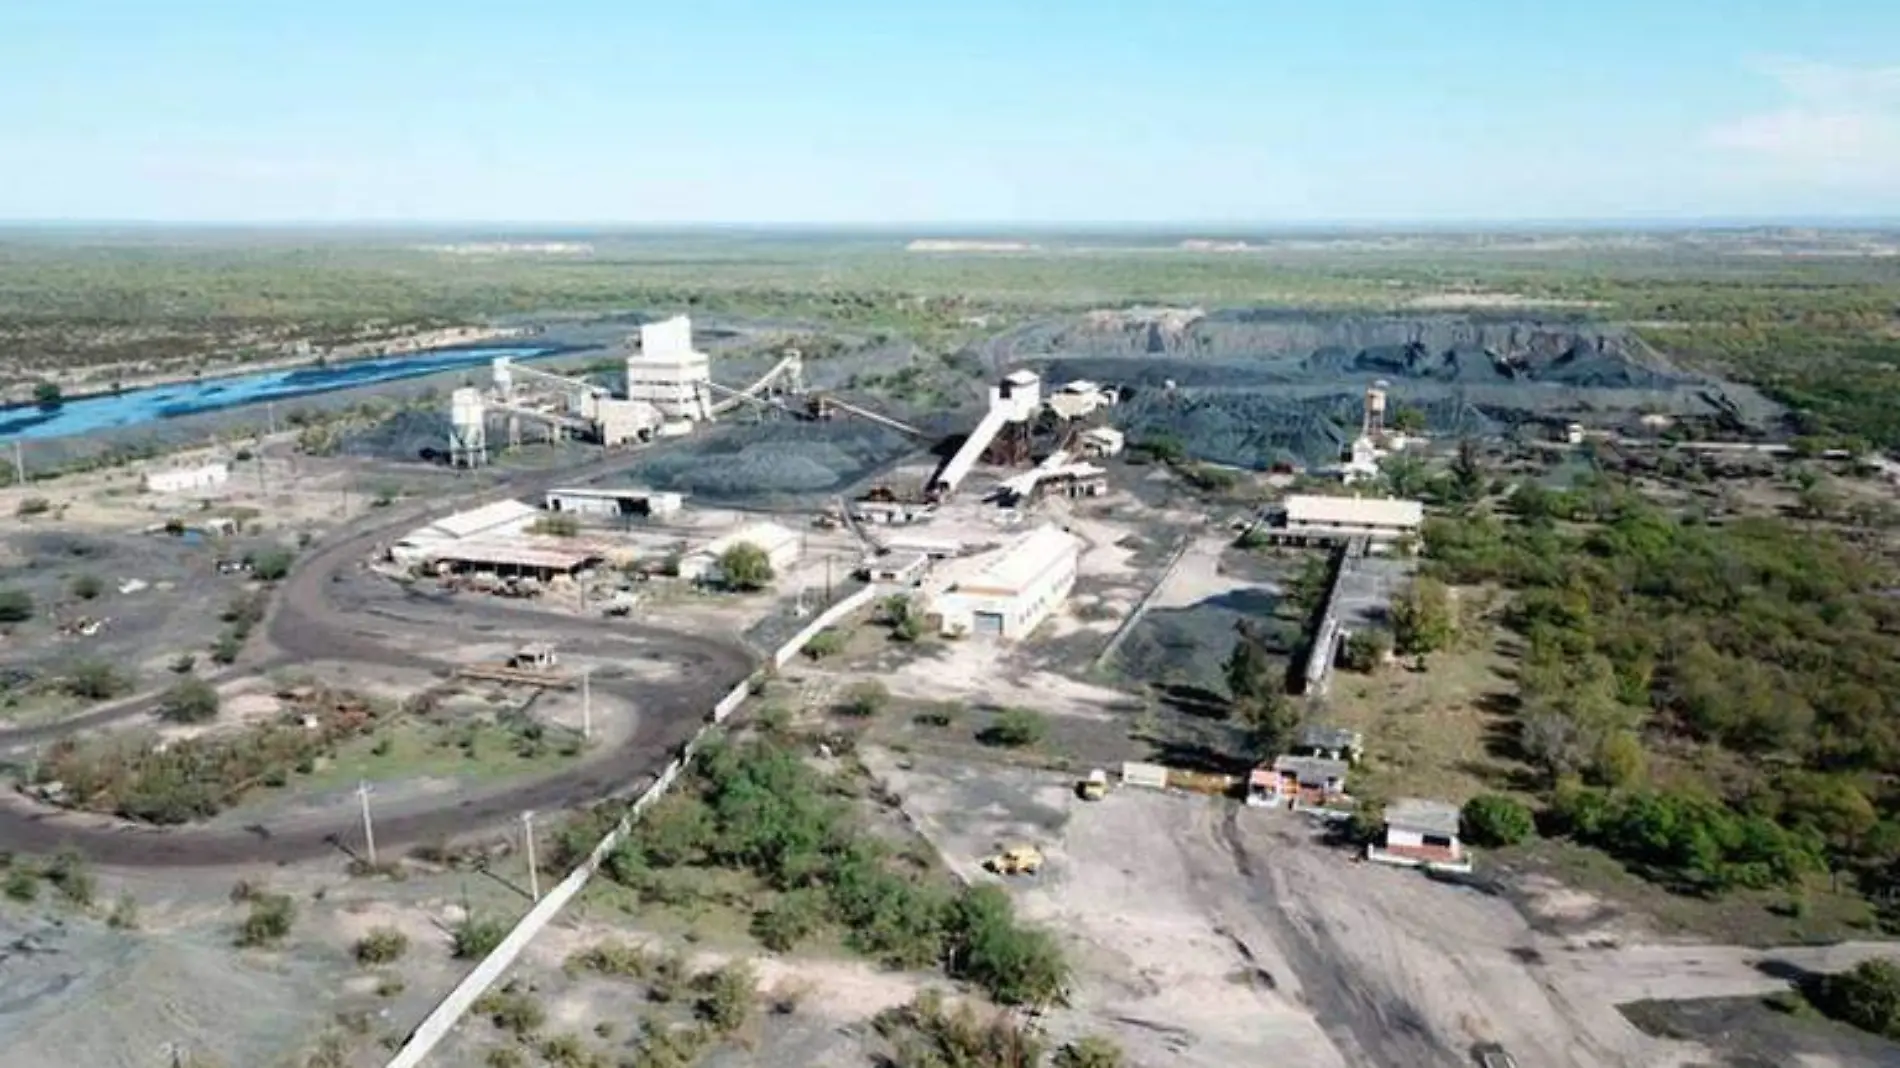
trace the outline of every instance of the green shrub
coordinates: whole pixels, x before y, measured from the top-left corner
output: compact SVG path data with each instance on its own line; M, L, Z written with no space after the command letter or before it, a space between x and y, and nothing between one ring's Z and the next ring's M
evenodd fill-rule
M167 689L161 697L157 711L161 718L174 723L187 724L205 723L217 717L220 709L220 696L213 686L201 679L190 677L181 680Z
M0 623L14 623L25 622L33 618L35 611L35 603L30 593L17 589L0 589Z
M89 908L94 901L96 889L95 881L83 858L71 851L62 851L48 865L44 874L45 878L67 902L82 908Z
M358 963L372 966L392 963L400 959L407 951L409 942L405 934L398 930L387 927L378 927L372 929L356 942L353 952Z
M800 889L781 894L771 905L755 913L751 925L752 934L763 945L776 952L787 952L817 932L824 924L826 902L820 890Z
M24 518L47 513L51 510L51 503L44 497L29 497L21 500L16 507L17 515Z
M991 725L979 732L976 740L985 745L1010 748L1023 748L1038 744L1047 734L1047 721L1039 714L1028 710L1016 708L1006 708L997 714Z
M821 630L807 641L801 652L808 658L814 660L820 660L837 654L843 650L846 639L845 634L835 628L828 627Z
M94 700L105 700L121 695L131 689L131 681L111 663L95 660L82 660L70 666L67 670L62 682L63 688L73 696Z
M981 886L966 889L950 909L948 951L953 974L978 984L998 1003L1006 1005L1048 1005L1062 998L1070 975L1057 944L1047 932L1018 925L1008 893L996 886Z
M479 959L485 957L495 949L508 934L508 925L498 920L469 915L456 925L453 933L452 952L454 957L460 959Z
M103 591L103 583L96 575L88 574L82 574L75 577L72 581L70 587L72 593L77 599L90 601L100 596Z
M841 713L854 718L866 719L874 717L887 705L890 699L889 691L878 680L868 680L852 686L836 709Z
M40 885L37 874L27 866L17 864L8 870L4 884L0 889L9 899L23 903L29 903L37 899Z
M295 922L296 908L294 901L286 894L257 891L247 898L250 910L238 930L237 945L247 947L274 946L288 936Z
M546 1021L545 1011L537 1000L531 995L516 989L511 984L498 991L492 990L476 1000L473 1006L474 1012L488 1017L496 1027L520 1036L527 1036L538 1030Z
M263 582L273 582L281 580L288 575L295 560L294 552L286 548L275 548L249 557L253 576Z
M116 929L127 930L137 929L139 925L138 906L137 900L128 893L121 893L108 917L109 926Z
M729 1035L739 1030L751 1017L757 997L757 977L751 966L743 962L733 962L696 977L694 985L699 994L694 1007L696 1016L721 1035Z
M1498 847L1519 844L1535 834L1535 820L1529 808L1511 798L1494 794L1484 794L1472 798L1464 805L1461 815L1462 836L1475 845L1490 847Z
M1054 1056L1053 1068L1121 1068L1125 1063L1125 1057L1120 1047L1110 1039L1090 1034L1064 1046Z
M1891 1038L1900 1038L1900 965L1888 959L1866 960L1844 973L1817 976L1804 984L1807 997L1824 1014L1866 1031Z

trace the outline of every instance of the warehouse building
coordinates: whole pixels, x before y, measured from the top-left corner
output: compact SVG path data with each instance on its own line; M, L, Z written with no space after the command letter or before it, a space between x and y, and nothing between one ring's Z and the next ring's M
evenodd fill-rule
M1422 502L1412 500L1295 495L1287 497L1282 511L1271 526L1269 534L1274 541L1291 544L1325 543L1364 538L1377 542L1386 542L1418 535L1424 516Z
M519 539L486 537L442 545L427 552L427 560L438 572L451 573L483 572L505 577L533 578L545 582L560 576L570 576L601 563L605 555L595 547L568 539L537 539L531 544Z
M514 500L504 500L438 519L409 533L390 547L389 556L392 561L403 566L413 566L439 555L439 551L457 543L480 536L509 537L524 533L539 517L539 510L530 505Z
M683 508L683 497L679 493L632 489L562 488L548 491L544 498L544 508L551 512L604 517L618 517L635 516L663 518L677 514Z
M1065 601L1074 585L1082 543L1078 538L1054 526L1043 526L996 550L947 563L927 581L927 614L936 617L940 631L947 635L969 635L1018 639L1028 635Z
M176 493L221 486L229 480L229 469L227 463L217 462L191 467L146 473L143 480L144 490L154 493Z
M802 554L803 536L798 532L775 523L761 522L746 526L732 533L725 535L686 555L680 561L679 576L690 580L717 583L723 581L719 566L720 558L733 547L742 544L751 544L764 552L775 575L783 574Z

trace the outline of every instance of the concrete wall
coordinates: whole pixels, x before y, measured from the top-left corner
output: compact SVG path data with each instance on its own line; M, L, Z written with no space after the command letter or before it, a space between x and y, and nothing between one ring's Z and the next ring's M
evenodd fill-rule
M419 1024L388 1064L386 1068L414 1068L422 1063L470 1009L475 1001L500 979L530 943L585 886L647 808L665 795L709 737L745 702L759 676L746 679L715 704L704 727L683 747L681 756L667 765L655 782L634 801L627 814L592 850L586 860L552 889L523 916L496 949L475 966ZM834 604L780 647L772 657L773 666L781 667L792 659L814 635L870 602L878 590L867 586Z

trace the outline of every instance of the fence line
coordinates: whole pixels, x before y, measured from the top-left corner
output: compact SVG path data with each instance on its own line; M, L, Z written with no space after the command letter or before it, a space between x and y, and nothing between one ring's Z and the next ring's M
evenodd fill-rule
M716 731L745 701L762 675L754 675L743 681L714 705L707 721L613 827L590 852L587 858L528 910L504 939L457 984L410 1033L402 1048L387 1062L387 1068L416 1068L443 1041L473 1005L510 968L534 938L577 896L646 810L673 786L711 732ZM879 590L868 585L836 602L772 654L772 667L783 667L817 634L870 602Z

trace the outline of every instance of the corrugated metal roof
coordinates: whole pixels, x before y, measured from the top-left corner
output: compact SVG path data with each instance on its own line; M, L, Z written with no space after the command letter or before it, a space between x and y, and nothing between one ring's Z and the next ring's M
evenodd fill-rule
M977 588L1013 594L1019 593L1063 556L1079 552L1082 543L1078 538L1052 525L1045 525L1023 535L1007 545L990 553L962 562L965 566L955 586L959 588Z
M771 556L787 546L797 544L800 538L799 533L776 523L762 522L748 525L734 532L717 538L700 550L700 554L718 557L734 546L743 543L752 544Z
M1369 526L1408 528L1421 526L1424 515L1422 502L1390 498L1362 498L1297 495L1288 497L1285 503L1288 523L1295 524Z
M538 514L537 508L516 500L503 500L440 519L430 524L430 528L444 533L453 538L462 538L513 523L525 524Z
M580 546L529 545L514 541L491 541L474 540L454 542L428 553L430 559L480 565L543 568L559 570L574 570L602 558L602 554L592 547Z

